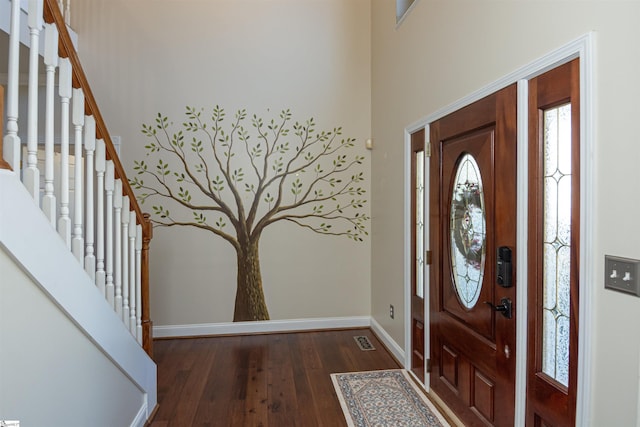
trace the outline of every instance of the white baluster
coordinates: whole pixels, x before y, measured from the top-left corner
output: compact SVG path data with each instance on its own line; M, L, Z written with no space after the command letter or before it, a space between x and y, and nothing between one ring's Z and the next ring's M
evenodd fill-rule
M66 3L64 11L64 20L66 25L70 25L70 12L71 8L70 6L71 0L67 0Z
M27 133L27 167L24 173L23 181L27 189L34 199L35 203L40 206L39 181L40 175L37 167L38 135L38 72L39 50L39 37L43 22L43 5L42 0L29 0L28 7L28 24L30 31L30 52L29 61L28 94Z
M121 217L123 204L122 189L122 183L120 179L115 179L114 202L114 228L113 232L114 240L114 253L113 258L115 262L114 269L115 297L115 311L121 318L123 313L122 286L122 255L121 226Z
M130 299L130 314L129 325L131 334L135 337L137 325L136 322L136 309L137 305L136 298L137 293L136 288L136 252L135 254L136 246L136 234L137 230L136 223L136 211L130 211L129 226L129 283L130 293L129 291Z
M82 192L83 187L82 180L83 173L82 168L83 163L82 148L82 132L85 118L84 111L84 94L82 89L73 89L72 106L72 122L75 130L74 149L74 218L73 216L74 225L72 237L72 251L79 262L83 263L84 257L83 221L82 216L83 211L82 207L83 203Z
M60 58L59 71L59 95L61 99L61 140L60 144L61 158L61 171L60 178L61 182L60 203L60 217L58 221L58 231L69 249L71 246L71 223L69 205L69 125L70 99L72 95L72 74L71 64L68 58Z
M84 261L85 270L93 281L95 281L96 265L96 261L94 249L94 238L95 234L94 223L94 155L96 144L96 128L94 116L89 116L85 117L84 137L86 160L85 179L86 191L85 232L85 263Z
M9 39L8 72L7 98L6 111L6 128L7 132L3 140L3 157L17 174L20 169L21 141L18 135L18 106L19 84L19 60L20 42L19 38L20 32L20 0L13 0L11 6L11 19Z
M55 85L55 74L58 63L58 31L54 23L50 24L48 22L45 26L45 44L44 61L46 72L45 124L45 169L44 194L42 202L45 215L54 227L56 227L56 198L54 192L54 107Z
M114 234L113 217L114 212L113 211L113 194L115 185L114 174L114 166L113 161L109 160L106 163L106 177L105 181L106 203L106 228L105 232L106 238L106 248L105 252L106 266L106 279L105 290L108 303L115 309L115 291L113 277L113 260L114 256L113 251L113 238Z
M128 237L129 221L130 217L129 213L130 205L130 201L128 196L124 196L123 199L122 216L121 214L122 230L122 278L123 308L122 317L126 327L129 328L129 318L130 314L129 301L129 262Z
M139 343L142 344L142 337L141 314L142 310L141 287L141 281L142 263L141 259L142 241L142 226L138 224L136 225L135 258L135 267L136 299L137 303L136 314L136 330L135 334Z
M105 233L104 224L104 178L106 167L106 153L104 140L98 139L96 142L96 155L95 159L96 181L96 285L104 297L106 288L106 282L104 258L104 237Z

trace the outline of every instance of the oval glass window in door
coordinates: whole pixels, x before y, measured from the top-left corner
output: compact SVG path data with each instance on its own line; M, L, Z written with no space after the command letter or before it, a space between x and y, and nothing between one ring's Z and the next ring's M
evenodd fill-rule
M479 297L484 273L486 250L486 224L483 187L480 170L476 161L471 154L465 153L460 157L453 184L450 211L450 239L453 285L460 301L465 308L470 309L476 305Z

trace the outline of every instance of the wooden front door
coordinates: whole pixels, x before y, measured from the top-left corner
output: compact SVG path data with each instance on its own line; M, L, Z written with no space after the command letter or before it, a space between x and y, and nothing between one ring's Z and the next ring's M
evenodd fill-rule
M432 388L466 425L511 426L514 421L515 393L516 315L516 252L516 86L512 85L431 124L430 137L433 152L430 161L430 247L433 253L433 264L430 270L430 328L432 371L430 382Z

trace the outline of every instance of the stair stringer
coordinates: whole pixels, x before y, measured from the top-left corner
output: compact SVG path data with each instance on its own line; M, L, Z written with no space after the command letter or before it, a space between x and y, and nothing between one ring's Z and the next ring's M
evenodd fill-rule
M38 207L13 171L0 170L0 246L48 297L109 360L144 393L145 399L138 415L131 425L143 425L157 405L157 375L156 364L148 356L127 329L93 283ZM42 353L46 358L46 349Z

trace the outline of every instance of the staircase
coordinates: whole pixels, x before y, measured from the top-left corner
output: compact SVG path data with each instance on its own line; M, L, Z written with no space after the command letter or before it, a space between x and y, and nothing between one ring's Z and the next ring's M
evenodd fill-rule
M0 96L0 193L0 420L18 420L25 425L104 426L143 426L156 406L156 367L152 357L152 327L148 303L148 253L152 232L149 218L141 212L81 66L65 19L56 0L0 0L0 86Z

